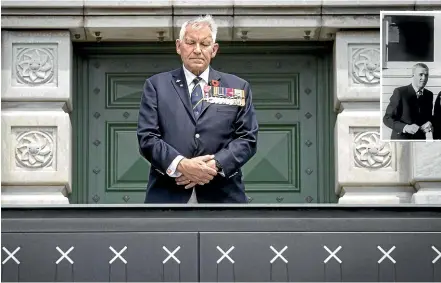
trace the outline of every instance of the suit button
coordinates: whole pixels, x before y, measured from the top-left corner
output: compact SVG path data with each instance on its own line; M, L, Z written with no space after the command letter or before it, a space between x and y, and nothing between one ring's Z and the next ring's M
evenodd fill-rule
M195 138L199 138L201 136L199 134L195 134Z

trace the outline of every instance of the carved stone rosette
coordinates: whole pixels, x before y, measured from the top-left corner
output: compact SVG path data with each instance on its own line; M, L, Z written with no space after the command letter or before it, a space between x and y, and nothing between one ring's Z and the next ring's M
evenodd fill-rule
M372 169L385 168L391 165L392 158L391 145L389 142L383 142L380 140L380 136L379 132L371 131L366 131L368 132L363 132L356 135L354 141L354 158L356 167L367 168Z
M17 143L15 153L17 167L32 169L50 167L52 164L54 156L54 141L52 136L50 132L36 131L26 131L17 136Z
M15 62L16 64L16 68L17 82L28 85L41 85L45 84L49 82L53 79L54 73L54 52L53 48L19 48Z
M372 85L379 84L380 80L380 52L379 48L375 47L364 47L360 48L352 48L352 58L351 75L354 83Z

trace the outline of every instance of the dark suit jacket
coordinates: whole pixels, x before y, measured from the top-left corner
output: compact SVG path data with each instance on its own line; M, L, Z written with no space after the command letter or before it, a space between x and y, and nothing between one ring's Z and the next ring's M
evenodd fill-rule
M209 183L203 186L196 186L196 194L199 203L247 203L241 168L256 152L257 143L258 125L252 101L252 94L249 83L239 77L229 74L216 71L210 67L209 76L209 81L216 80L220 81L220 86L245 90L246 96L246 103L245 107L204 103L199 118L195 119L192 109L184 71L182 67L175 70L155 75L146 80L140 106L137 133L141 154L151 163L151 167L145 202L150 203L187 203L193 190L176 185L175 178L169 177L165 172L174 159L179 155L189 158L205 155L214 154L222 167L226 177L218 175Z
M434 126L433 134L433 138L436 139L441 139L441 107L440 103L441 97L441 92L439 92L435 101L434 106L434 111L432 122L433 128Z
M395 89L386 110L383 121L386 126L392 129L391 140L402 140L425 139L425 134L421 129L413 135L407 133L403 133L404 126L410 124L416 124L420 126L432 120L432 109L433 93L425 88L422 95L419 99L418 99L411 83L410 85L399 87Z

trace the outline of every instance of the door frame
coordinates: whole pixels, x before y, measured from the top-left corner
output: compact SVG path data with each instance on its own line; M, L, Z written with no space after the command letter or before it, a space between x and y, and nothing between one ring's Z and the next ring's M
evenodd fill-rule
M332 42L220 42L220 49L218 54L221 58L223 54L277 54L296 55L301 54L314 55L317 59L317 92L319 96L316 101L323 103L317 103L317 115L318 123L317 132L318 148L317 157L318 182L317 203L337 203L338 198L335 192L334 132L333 130L337 115L334 111L332 89L332 70L333 62L332 53L333 47ZM89 170L88 157L88 120L85 115L88 111L87 97L88 87L88 56L102 54L110 55L133 54L176 54L174 42L159 43L81 43L75 42L73 46L73 109L71 116L73 135L72 192L69 198L71 204L83 204L88 202L88 182L87 178Z

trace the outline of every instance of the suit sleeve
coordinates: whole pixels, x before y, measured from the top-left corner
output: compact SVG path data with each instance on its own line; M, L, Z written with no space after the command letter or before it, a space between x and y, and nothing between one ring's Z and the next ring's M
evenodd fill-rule
M157 94L156 90L148 78L144 85L142 98L141 100L138 121L137 133L139 148L141 155L149 161L154 168L158 169L163 174L178 155L180 155L178 151L161 139L161 132L159 127Z
M433 107L433 115L431 121L432 122L434 139L440 139L441 137L441 133L440 135L441 129L441 104L440 106L441 100L441 92L439 92L435 100Z
M430 122L433 126L434 121L433 120L433 115L435 104L437 102L434 102L434 94L432 92L428 91L429 94L427 100L424 113L425 113L425 118L426 122ZM436 98L435 100L436 101Z
M435 100L433 107L433 121L431 122L440 123L441 121L437 121L436 118L440 119L441 115L441 92L439 92Z
M258 125L252 101L252 92L248 83L246 83L244 88L246 95L245 105L238 112L235 122L235 138L223 149L215 154L215 158L221 165L226 178L230 177L238 170L256 153L257 145Z
M385 114L383 118L383 123L388 127L392 129L397 132L403 132L403 128L408 125L400 120L402 112L401 97L400 93L399 93L398 89L395 89L390 99L390 102L386 109Z

